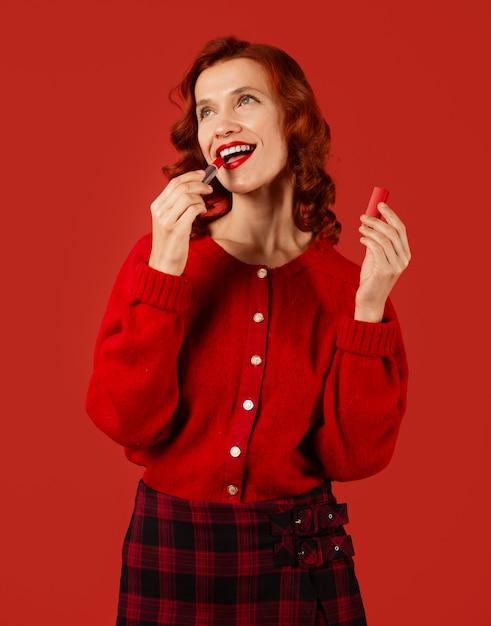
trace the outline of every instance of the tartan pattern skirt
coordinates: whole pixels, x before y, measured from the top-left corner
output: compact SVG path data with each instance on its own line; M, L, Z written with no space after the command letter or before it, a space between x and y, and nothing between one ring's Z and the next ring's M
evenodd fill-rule
M214 503L185 500L154 491L140 481L133 514L124 543L117 626L366 626L365 614L352 560L354 554L352 542L343 527L348 521L346 505L336 503L328 483L301 496L253 503Z

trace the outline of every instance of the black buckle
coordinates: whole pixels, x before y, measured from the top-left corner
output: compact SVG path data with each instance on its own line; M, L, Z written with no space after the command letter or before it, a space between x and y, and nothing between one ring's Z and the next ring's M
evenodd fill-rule
M347 504L327 503L301 507L271 516L271 535L278 536L292 534L298 537L302 537L317 534L320 529L330 528L347 524L349 520L347 510Z
M318 567L336 559L342 558L346 558L354 556L354 550L351 536L347 535L342 535L338 536L331 536L313 537L297 541L296 545L298 564L299 567L308 569Z
M308 507L295 510L293 514L293 527L295 535L300 536L311 536L317 534L319 527L317 512L316 507Z
M321 540L317 537L313 537L311 538L296 542L298 565L302 568L312 568L320 565L324 562Z

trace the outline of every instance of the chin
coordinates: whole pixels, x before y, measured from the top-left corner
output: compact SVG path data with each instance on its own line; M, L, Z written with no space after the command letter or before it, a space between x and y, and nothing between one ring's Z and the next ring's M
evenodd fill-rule
M259 180L257 176L253 181L250 177L242 179L234 180L226 187L231 193L242 194L248 194L262 191L267 192L273 189L277 191L282 188L286 188L291 186L286 179L285 172L280 172L274 175L266 177L262 176Z
M242 180L238 179L240 180L235 180L226 186L226 188L230 193L235 194L248 194L252 192L256 191L260 189L262 185L257 184L247 180Z

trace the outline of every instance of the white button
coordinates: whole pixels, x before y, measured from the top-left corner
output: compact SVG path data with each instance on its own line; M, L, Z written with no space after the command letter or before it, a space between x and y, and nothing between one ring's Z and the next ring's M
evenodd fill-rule
M331 513L329 513L328 516L329 519L332 519L333 518L333 514Z
M266 268L261 268L257 270L257 276L262 279L263 278L264 278L267 276L268 272Z
M257 323L260 323L264 321L264 319L265 319L263 314L259 312L258 312L253 315L253 321Z
M339 551L340 549L340 547L336 545L334 548L335 551Z
M251 400L245 400L242 405L245 410L248 411L252 410L254 407L254 402Z
M231 456L235 458L239 457L241 454L241 449L237 446L233 446L229 451Z
M239 490L238 489L235 485L229 485L227 488L227 492L230 496L234 496L237 495Z
M252 365L257 366L261 364L262 363L262 359L259 355L255 355L251 357L250 361Z

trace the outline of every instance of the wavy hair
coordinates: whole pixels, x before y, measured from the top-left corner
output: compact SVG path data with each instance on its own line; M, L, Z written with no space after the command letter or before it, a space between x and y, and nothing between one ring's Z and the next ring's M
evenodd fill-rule
M283 125L288 152L287 172L295 182L295 200L292 219L301 231L312 232L314 236L336 244L339 238L341 226L332 210L335 200L335 184L325 169L330 147L330 129L321 112L311 87L298 63L283 50L269 45L252 43L232 36L210 40L196 57L178 85L172 89L169 100L179 105L176 95L183 105L181 118L171 128L171 140L181 157L175 164L162 168L169 179L195 169L204 169L207 165L198 143L195 93L195 85L200 74L206 69L222 61L239 58L252 60L260 64L266 71L272 88L284 112ZM216 178L212 182L214 192L204 199L209 213L197 219L193 226L193 233L202 231L206 220L219 217L231 209L231 195Z

